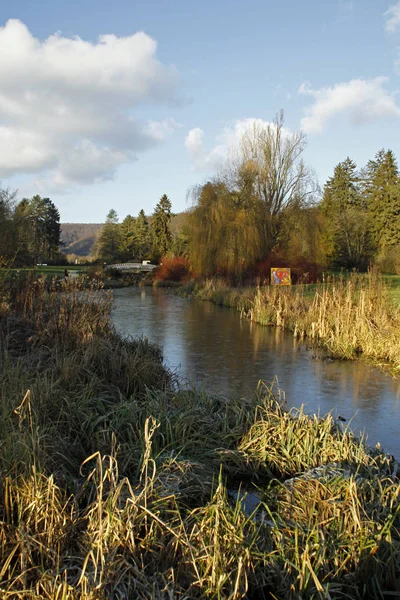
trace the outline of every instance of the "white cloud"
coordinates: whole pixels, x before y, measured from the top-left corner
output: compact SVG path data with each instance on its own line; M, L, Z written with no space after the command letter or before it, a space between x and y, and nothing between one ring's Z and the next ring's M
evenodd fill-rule
M395 4L389 7L389 8L384 14L386 21L385 28L388 33L392 34L396 32L400 29L400 1Z
M255 125L265 128L272 124L258 118L249 118L238 120L225 126L222 133L215 138L215 145L208 151L204 142L204 133L202 129L198 128L191 129L185 139L185 145L188 151L194 167L197 171L208 171L215 170L223 166L230 151L232 151L237 147L245 133L250 130Z
M226 149L222 144L215 146L212 150L207 150L204 143L204 133L202 129L198 128L195 128L190 130L185 139L185 145L189 153L192 162L195 169L199 171L206 170L214 170L221 166L224 160L226 153Z
M353 123L361 123L387 117L400 117L400 107L396 104L395 97L385 89L386 77L378 77L371 80L355 79L345 83L340 83L329 87L325 87L315 90L307 83L303 83L299 89L299 94L308 95L314 98L314 103L305 109L305 115L301 122L302 129L307 133L320 133L329 121L338 114L344 113L348 115Z
M77 184L86 184L112 178L118 166L136 159L137 154L162 142L178 126L172 119L144 122L134 118L133 111L142 104L170 104L177 101L178 75L174 68L162 65L156 57L157 43L142 31L124 38L113 35L101 35L95 44L76 37L66 38L57 33L42 42L34 37L20 20L9 20L0 31L0 176L4 178L14 174L33 173L62 189Z
M148 125L148 129L154 139L163 142L171 134L177 129L182 126L172 118L169 118L162 121L149 121Z

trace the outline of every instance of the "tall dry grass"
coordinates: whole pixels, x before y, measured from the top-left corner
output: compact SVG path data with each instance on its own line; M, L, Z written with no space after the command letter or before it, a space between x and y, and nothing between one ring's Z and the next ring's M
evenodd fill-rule
M381 277L374 269L365 275L353 274L348 278L342 277L330 279L317 286L313 298L304 297L305 288L299 285L294 292L274 288L262 291L258 290L254 300L254 305L248 313L249 318L261 323L270 322L272 318L278 326L287 327L295 332L296 336L309 338L324 346L333 356L350 359L362 355L379 362L390 363L395 371L400 372L400 309L391 300L388 289Z
M181 294L190 293L202 299L210 300L220 305L235 307L243 317L263 325L280 327L293 331L294 335L324 348L332 357L352 359L362 356L384 366L389 366L394 374L400 373L400 308L392 301L387 285L376 270L371 270L366 274L353 273L348 276L329 277L323 282L314 286L299 285L287 288L276 286L267 286L245 289L228 287L222 280L210 279L201 284L192 283L182 290Z
M368 448L348 431L342 431L330 416L322 419L282 409L276 388L260 385L252 397L231 399L179 388L162 365L162 353L144 340L120 340L109 322L110 297L83 281L51 286L42 282L27 289L3 289L3 315L1 320L0 375L0 597L5 599L92 600L213 598L217 599L382 598L398 595L400 574L399 501L398 466L392 457ZM252 493L256 484L259 501L250 513L246 507L246 487Z

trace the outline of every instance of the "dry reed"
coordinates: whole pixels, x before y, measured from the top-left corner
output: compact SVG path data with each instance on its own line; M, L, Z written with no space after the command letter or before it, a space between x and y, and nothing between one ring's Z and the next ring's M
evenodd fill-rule
M242 316L262 325L276 326L293 331L295 337L303 339L307 338L308 342L322 347L332 356L337 358L352 359L363 356L385 367L389 367L394 375L400 373L400 308L390 298L389 289L377 271L372 269L366 274L353 273L349 276L329 277L322 283L312 286L311 293L308 285L298 285L291 288L282 288L278 286L267 286L250 289L230 288L220 279L208 279L201 285L192 283L182 290L182 294L193 294L202 299L210 300L218 304L234 307L239 310Z
M238 599L384 598L398 595L400 575L399 486L394 458L368 448L348 431L341 431L329 415L322 419L282 409L276 389L261 384L252 397L231 399L178 388L162 364L162 353L144 340L121 340L113 331L108 316L110 299L84 283L55 285L41 281L30 289L4 289L0 357L0 597L5 599L90 600L184 600L200 598ZM247 513L240 482L257 483L259 501L252 514Z

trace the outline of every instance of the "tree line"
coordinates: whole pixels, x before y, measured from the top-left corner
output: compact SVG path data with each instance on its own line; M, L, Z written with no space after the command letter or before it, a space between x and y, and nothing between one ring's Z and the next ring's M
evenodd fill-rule
M24 198L18 203L16 191L0 187L0 260L1 266L30 266L40 263L54 263L60 261L59 249L60 245L60 214L53 202L49 198L36 195L30 199Z
M95 258L108 264L119 262L150 260L158 263L162 257L171 254L177 256L186 256L188 251L188 241L185 227L173 235L171 228L172 212L172 205L167 195L164 194L157 204L152 215L148 218L142 208L137 216L127 215L120 224L116 210L111 209L107 215L105 223L100 232L96 243Z
M48 198L37 195L17 201L17 191L5 188L0 185L0 266L15 267L33 266L39 264L64 264L67 260L66 256L60 252L61 243L60 238L61 229L59 212L54 203ZM111 209L97 239L93 260L110 263L114 262L150 259L156 262L170 251L182 255L185 251L186 239L182 231L173 236L171 230L172 206L168 197L164 194L158 203L152 216L148 218L142 208L137 217L129 215L119 224L116 211Z
M231 154L224 168L210 180L189 190L192 204L177 231L172 231L171 222L173 217L171 201L164 193L150 216L142 208L137 216L128 215L120 222L115 210L111 208L97 238L93 259L107 263L149 260L158 263L164 256L184 258L195 275L221 274L239 282L255 276L268 276L270 266L290 266L299 275L318 273L324 268L365 270L371 263L377 264L383 271L400 273L400 178L396 157L391 150L382 149L360 169L349 156L338 164L321 191L312 170L302 160L307 140L302 132L289 132L284 126L283 112L267 127L256 123L244 134L238 147ZM37 195L17 202L16 193L0 187L0 258L4 264L19 266L60 261L60 215L52 200Z
M396 160L392 150L381 150L360 170L349 157L338 164L321 192L311 169L307 168L302 157L307 142L303 133L290 133L284 128L283 113L267 126L254 125L243 137L239 148L230 158L225 169L211 180L192 190L193 206L189 218L189 250L192 267L196 272L209 275L219 273L240 281L247 276L268 275L270 266L291 266L299 275L312 272L317 273L324 268L365 270L371 262L378 264L383 271L400 273L400 178Z
M348 157L335 167L333 176L326 183L320 207L325 225L322 238L325 250L327 263L332 266L363 269L373 260L382 266L385 270L394 271L400 267L399 255L400 247L400 178L396 160L392 151L381 149L376 155L364 168L358 170L356 164Z

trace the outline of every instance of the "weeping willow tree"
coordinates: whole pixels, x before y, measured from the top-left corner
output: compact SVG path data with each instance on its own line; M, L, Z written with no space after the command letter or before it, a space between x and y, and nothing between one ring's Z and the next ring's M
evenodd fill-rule
M190 218L192 267L199 273L210 274L219 270L231 275L240 276L258 261L266 259L274 248L280 243L286 230L284 226L285 215L296 207L302 208L315 190L310 174L303 162L302 155L305 148L305 138L303 133L291 133L284 129L283 116L281 112L274 122L267 124L256 123L244 134L238 147L232 154L224 172L216 179L192 190L194 205Z
M232 275L239 276L257 261L262 252L262 241L259 224L261 216L259 203L252 197L243 198L229 190L225 184L219 181L207 183L194 189L193 193L196 199L196 205L189 218L189 222L191 246L191 260L193 269L198 273L209 274L220 272Z

